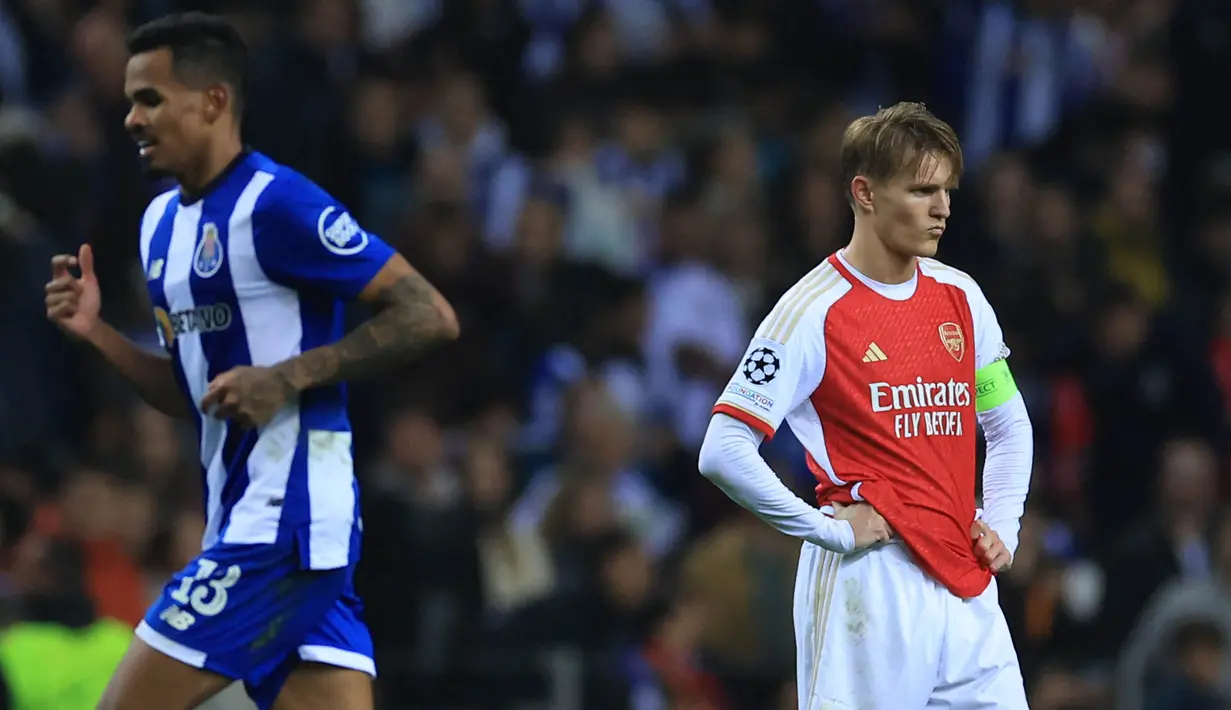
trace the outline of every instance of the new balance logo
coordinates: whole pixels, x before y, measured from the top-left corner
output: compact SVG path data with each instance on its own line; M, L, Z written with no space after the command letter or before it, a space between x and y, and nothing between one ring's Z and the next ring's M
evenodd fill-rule
M880 362L888 359L885 354L875 342L871 342L866 353L862 360L863 363Z

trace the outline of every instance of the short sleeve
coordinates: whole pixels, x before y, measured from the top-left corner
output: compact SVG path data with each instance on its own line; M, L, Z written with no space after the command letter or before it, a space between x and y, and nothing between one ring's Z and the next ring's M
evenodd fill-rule
M303 177L278 175L260 197L253 215L253 236L257 257L266 275L275 282L301 290L319 290L347 300L357 297L396 252L376 235L368 233L343 206L322 189Z
M788 415L805 402L820 384L825 365L823 328L797 328L790 337L779 339L756 337L750 342L739 365L714 407L713 412L727 414L762 432L770 440Z

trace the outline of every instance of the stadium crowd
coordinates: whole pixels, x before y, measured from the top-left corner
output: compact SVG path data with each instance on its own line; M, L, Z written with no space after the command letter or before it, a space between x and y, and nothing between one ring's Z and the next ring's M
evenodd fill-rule
M57 682L8 646L26 623L134 625L163 581L198 552L203 524L194 434L142 405L94 357L68 343L43 317L42 288L50 255L93 244L108 319L157 348L137 255L138 222L147 200L167 185L148 182L122 125L126 30L165 12L192 8L227 13L243 31L253 54L244 138L257 149L303 172L344 201L365 227L396 245L458 308L462 338L401 373L351 387L366 531L361 586L377 649L382 709L731 710L795 707L791 594L799 546L738 509L696 471L696 453L713 405L758 322L784 289L849 238L851 217L835 175L841 132L851 118L900 100L923 100L962 135L969 165L939 257L979 279L1001 319L1038 437L1034 480L1015 563L999 586L1035 710L1231 708L1231 480L1231 143L1217 81L1231 72L1231 5L1214 0L835 0L8 0L0 5L0 578L6 631L0 634L0 671L9 686ZM812 484L800 447L785 430L765 450L776 471L807 500Z

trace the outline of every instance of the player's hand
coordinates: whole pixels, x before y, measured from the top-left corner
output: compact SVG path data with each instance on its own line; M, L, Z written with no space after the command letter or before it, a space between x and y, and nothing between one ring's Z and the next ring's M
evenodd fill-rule
M856 503L849 505L845 505L838 503L832 503L835 519L844 520L850 523L854 529L856 550L862 549L878 542L888 540L893 537L893 531L885 519L868 503Z
M284 375L272 368L262 367L240 366L219 375L210 383L200 405L204 414L220 419L228 419L245 428L260 428L269 422L279 410L283 408L294 394L294 389Z
M974 542L975 552L981 563L995 574L1010 568L1013 557L997 533L981 520L975 520L971 529L971 535Z
M45 300L47 317L69 335L79 339L88 339L100 321L101 296L94 268L92 251L90 245L81 245L78 256L64 255L55 255L51 261L52 280L45 285ZM69 270L80 267L81 276L77 277Z

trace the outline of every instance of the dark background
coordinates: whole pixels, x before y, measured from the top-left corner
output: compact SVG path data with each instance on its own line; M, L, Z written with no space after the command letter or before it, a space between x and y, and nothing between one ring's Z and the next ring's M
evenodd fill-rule
M140 404L91 354L67 343L42 316L49 255L94 244L108 319L156 346L136 253L139 215L160 186L145 181L123 127L124 34L138 23L179 8L227 12L240 25L253 51L247 141L309 175L411 259L458 308L463 338L404 371L354 387L353 409L367 533L362 581L377 650L383 708L731 709L794 708L791 591L798 546L740 512L696 472L695 455L711 406L758 321L787 286L847 240L852 225L835 169L841 131L851 118L903 99L924 101L963 135L969 165L939 257L977 277L999 313L1037 434L1036 469L1016 563L1000 586L1035 708L1226 708L1231 678L1231 531L1221 513L1231 487L1231 147L1225 84L1231 73L1231 4L1214 0L273 0L205 4L172 0L4 0L0 13L0 563L8 570L31 541L59 535L85 547L87 588L97 612L133 624L168 574L196 554L203 524L194 437ZM784 433L765 452L780 475L806 498L811 485L798 444ZM10 584L0 590L19 619L24 607Z

